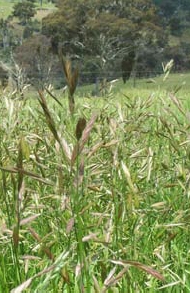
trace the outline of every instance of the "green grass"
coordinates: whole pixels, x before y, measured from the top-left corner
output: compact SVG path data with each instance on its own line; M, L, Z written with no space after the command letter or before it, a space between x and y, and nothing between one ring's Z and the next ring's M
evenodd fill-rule
M14 4L20 1L18 0L0 0L0 20L1 18L5 19L10 15L11 15ZM40 19L46 15L47 15L48 11L51 12L55 7L51 2L43 1L43 5L41 6L39 2L40 1L36 1L36 7L38 12L37 13L37 19Z
M0 0L0 19L3 18L5 19L6 18L12 13L12 8L14 4L15 3L9 0Z
M130 78L130 80L126 82L125 86L120 78L115 82L112 84L112 88L111 89L112 93L122 95L124 93L125 95L129 94L130 96L137 95L140 93L147 94L159 93L164 91L165 93L170 92L178 92L183 94L188 94L190 90L190 83L189 81L190 77L190 73L183 73L179 74L175 73L171 73L166 80L162 80L164 79L164 75L161 75L154 78L144 79L145 78L140 79L136 79ZM80 96L91 96L92 91L94 90L95 86L89 85L85 86L82 86L77 89L77 94ZM108 90L109 92L110 85L108 82Z
M145 79L137 81L136 88L132 88L132 80L125 86L119 81L112 90L103 97L89 98L90 88L79 88L77 95L83 92L80 98L76 96L76 111L72 117L69 113L66 98L60 98L63 108L48 96L40 99L13 100L7 90L0 101L0 113L2 118L0 128L0 195L0 292L9 292L14 288L25 282L26 292L166 292L190 292L190 272L189 229L190 205L189 170L190 166L189 135L188 75L170 75L168 80L163 83L163 78L157 78L155 83L147 83ZM79 140L79 127L76 134L76 126L80 117L86 118L87 124ZM186 78L187 84L172 95Z

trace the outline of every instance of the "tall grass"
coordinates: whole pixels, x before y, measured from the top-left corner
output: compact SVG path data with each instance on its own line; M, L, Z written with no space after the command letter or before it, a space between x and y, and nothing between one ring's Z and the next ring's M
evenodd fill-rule
M0 126L1 209L0 218L0 292L157 292L190 292L189 239L189 217L190 213L189 198L189 116L186 102L180 97L180 90L176 94L167 92L157 92L153 95L127 94L116 96L110 93L109 97L94 99L80 99L72 116L68 110L66 101L61 101L61 105L47 93L41 92L37 100L13 100L7 95L2 97L0 104L2 120Z

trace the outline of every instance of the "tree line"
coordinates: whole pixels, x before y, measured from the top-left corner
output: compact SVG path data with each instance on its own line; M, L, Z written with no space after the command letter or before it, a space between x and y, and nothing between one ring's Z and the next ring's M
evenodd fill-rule
M139 72L142 76L148 72L152 74L161 72L161 65L164 60L174 59L175 70L188 70L190 66L190 38L182 36L190 30L190 2L186 0L167 0L163 1L155 0L77 0L73 1L65 0L54 0L57 9L50 13L39 22L35 17L37 3L41 4L46 1L25 0L15 3L12 14L6 19L0 19L0 55L6 60L11 53L17 63L21 65L35 86L39 86L49 80L55 83L62 70L60 63L60 55L66 56L80 67L81 80L85 83L96 82L98 78L114 79L122 76L125 83L133 70ZM15 24L15 18L18 19L19 29Z

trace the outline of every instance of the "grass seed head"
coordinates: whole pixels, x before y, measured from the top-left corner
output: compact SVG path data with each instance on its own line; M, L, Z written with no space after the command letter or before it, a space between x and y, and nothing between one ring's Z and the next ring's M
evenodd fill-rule
M86 125L86 119L84 118L79 118L76 128L76 132L75 132L77 140L79 141L82 136L83 130L85 129Z

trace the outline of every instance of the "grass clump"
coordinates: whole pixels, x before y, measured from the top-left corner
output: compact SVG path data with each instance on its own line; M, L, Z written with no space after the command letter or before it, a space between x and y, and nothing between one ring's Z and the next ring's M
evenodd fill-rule
M186 292L190 291L189 274L189 175L189 120L185 102L176 94L155 94L148 97L126 95L116 99L114 95L104 98L92 99L82 98L71 117L66 105L60 104L47 93L40 92L39 100L13 100L8 97L0 101L0 110L3 118L0 127L1 208L0 215L0 282L2 292L158 292Z

